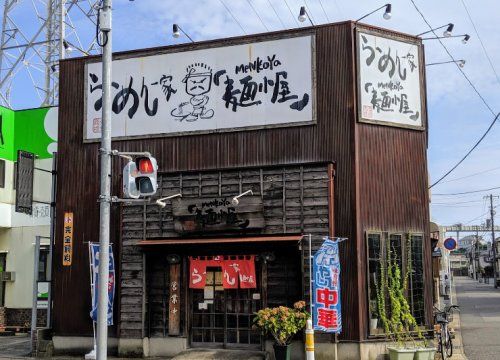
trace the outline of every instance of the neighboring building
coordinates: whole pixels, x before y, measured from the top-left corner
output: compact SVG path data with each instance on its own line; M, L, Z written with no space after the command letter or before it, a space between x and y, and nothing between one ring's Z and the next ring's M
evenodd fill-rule
M49 237L52 174L35 169L33 183L33 197L34 203L31 216L15 211L16 187L15 173L18 149L36 154L35 167L52 171L52 154L57 148L57 108L44 108L14 111L0 106L0 271L12 273L12 281L4 281L0 283L0 325L4 327L26 328L30 326L33 288L35 236ZM39 284L40 299L44 298L48 292L47 273L49 239L44 237L39 257L39 279L43 282ZM45 325L45 310L40 311L39 324ZM40 308L46 308L46 301L40 300Z
M452 273L456 276L464 276L468 275L469 263L468 256L464 253L456 252L452 252L449 254L450 268Z
M391 248L405 264L412 262L408 297L413 314L421 326L432 330L433 284L432 275L427 162L427 123L424 57L420 38L350 22L345 22L272 33L118 53L113 56L113 148L122 151L150 151L159 163L159 190L150 203L113 205L110 233L117 267L114 324L110 329L110 345L122 355L171 356L189 347L270 348L270 343L251 327L254 312L263 306L292 305L295 301L309 298L308 234L312 235L313 252L321 245L323 236L337 236L349 239L340 244L342 327L338 351L340 358L365 359L385 351L383 328L370 329L370 313L386 252ZM99 240L99 172L101 72L100 57L60 60L59 140L56 244L54 254L54 296L53 341L56 352L91 350L93 328L89 312L91 307L88 244ZM255 271L252 286L223 272L216 256L241 262ZM73 213L72 262L63 266L63 213ZM331 357L335 336L316 332L316 357ZM113 159L113 195L120 195L124 159ZM182 197L167 202L163 209L154 203L158 198L182 192ZM330 324L338 319L327 307L321 322ZM254 192L232 205L232 198L250 189ZM295 354L301 357L303 344Z

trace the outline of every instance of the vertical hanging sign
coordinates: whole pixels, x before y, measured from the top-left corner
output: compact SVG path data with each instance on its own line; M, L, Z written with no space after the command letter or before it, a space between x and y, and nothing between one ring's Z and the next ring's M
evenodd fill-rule
M168 325L169 329L168 334L171 335L180 335L180 270L180 264L170 264L170 282L169 289L170 287L169 298L169 318Z
M72 262L72 258L73 252L72 254L73 236L73 212L64 212L64 220L63 243L63 266L71 266Z
M341 333L341 321L340 280L340 267L338 247L338 242L326 237L321 247L315 254L313 258L313 272L314 280L312 289L313 291L313 322L314 330L317 330L332 333Z
M99 262L99 253L100 243L89 243L90 268L91 274L91 284L92 306L90 313L91 317L95 323L97 320L98 304L97 306L99 286L98 282ZM109 245L109 271L108 288L107 286L108 294L107 321L107 326L113 325L113 306L115 290L115 271L113 251L111 245Z

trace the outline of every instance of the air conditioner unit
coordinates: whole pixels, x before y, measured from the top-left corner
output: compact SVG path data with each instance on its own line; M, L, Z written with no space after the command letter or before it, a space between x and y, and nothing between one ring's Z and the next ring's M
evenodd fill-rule
M4 272L0 272L0 281L5 282L11 282L15 281L15 272L5 271Z

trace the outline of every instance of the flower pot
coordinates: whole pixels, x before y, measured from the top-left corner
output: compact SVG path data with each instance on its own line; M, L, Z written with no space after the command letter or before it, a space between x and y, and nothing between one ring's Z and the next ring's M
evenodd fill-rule
M378 325L378 319L376 318L372 319L370 319L370 330L376 330Z
M416 351L414 360L434 360L435 354L437 349L435 348L418 348Z
M274 344L273 346L275 358L277 360L290 360L290 346L288 345L282 345Z
M416 352L416 349L403 348L396 348L388 347L390 360L413 360Z

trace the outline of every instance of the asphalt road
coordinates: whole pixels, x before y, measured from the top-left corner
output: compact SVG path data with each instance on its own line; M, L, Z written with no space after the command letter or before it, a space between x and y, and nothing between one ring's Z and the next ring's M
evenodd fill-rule
M0 336L0 359L11 359L20 358L30 353L30 339L26 334L18 336Z
M465 354L469 360L479 360L500 359L500 289L494 289L492 280L489 284L483 284L466 277L455 277L455 287L458 305L460 306L460 311L461 333Z

